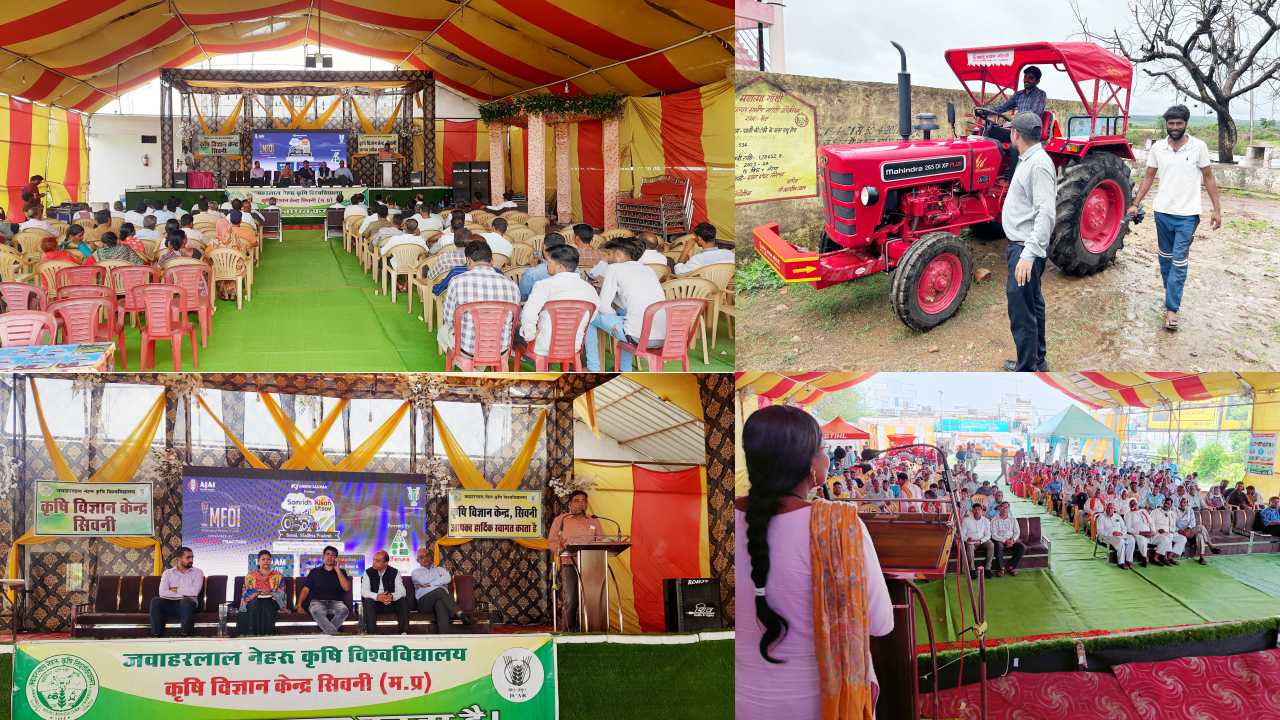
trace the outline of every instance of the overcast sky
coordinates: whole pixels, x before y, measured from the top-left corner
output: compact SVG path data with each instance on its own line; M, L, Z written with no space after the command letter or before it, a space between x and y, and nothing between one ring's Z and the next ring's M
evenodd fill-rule
M888 41L895 40L906 48L913 84L954 89L962 87L942 57L946 49L1027 42L1081 40L1080 29L1068 0L1035 0L1013 3L974 3L931 0L896 0L892 2L788 0L785 15L787 73L868 81L895 82L900 58ZM1126 0L1080 0L1081 9L1096 33L1130 25ZM1144 72L1136 68L1131 114L1158 115L1176 100L1171 89L1154 90ZM1044 66L1042 86L1052 99L1077 99L1076 93L1064 74ZM1263 91L1256 96L1257 116L1276 117L1273 98ZM1232 109L1238 123L1247 125L1248 106L1239 100ZM1194 115L1204 115L1203 107L1190 104Z
M884 391L891 397L903 395L920 404L936 406L941 391L944 412L964 408L989 408L993 410L1004 395L1012 393L1032 402L1041 414L1054 414L1071 404L1079 404L1038 378L1026 373L961 373L912 372L908 373L878 373L865 382L854 387L857 391Z

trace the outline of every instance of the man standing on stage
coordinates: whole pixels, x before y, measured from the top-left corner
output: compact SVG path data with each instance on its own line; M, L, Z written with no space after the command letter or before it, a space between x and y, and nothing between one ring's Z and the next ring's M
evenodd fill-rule
M579 627L578 618L578 585L579 579L573 556L565 548L569 544L595 540L602 537L599 521L586 513L588 496L586 492L579 490L572 493L569 499L569 512L559 515L552 523L548 539L549 549L559 557L561 569L561 582L564 595L565 626L570 631L577 631Z
M151 602L149 608L152 637L162 637L167 619L176 617L180 620L182 637L191 637L194 633L194 615L197 610L197 601L205 580L203 572L194 567L193 552L189 547L180 547L171 567L162 574L159 593Z

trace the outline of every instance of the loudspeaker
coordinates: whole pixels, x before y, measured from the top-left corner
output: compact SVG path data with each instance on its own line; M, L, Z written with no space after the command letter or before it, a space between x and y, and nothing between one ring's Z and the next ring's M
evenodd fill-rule
M723 627L723 620L718 579L713 578L680 578L664 580L665 623L667 632L685 632L709 629L718 629Z
M187 172L175 172L173 175L173 186L176 188L184 188L188 187Z

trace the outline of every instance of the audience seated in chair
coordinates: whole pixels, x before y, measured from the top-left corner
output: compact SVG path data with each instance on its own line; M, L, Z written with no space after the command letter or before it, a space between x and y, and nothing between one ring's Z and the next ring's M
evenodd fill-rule
M439 340L442 350L453 349L453 318L458 306L472 302L497 301L519 304L519 287L492 267L493 252L483 240L472 240L465 248L467 260L467 269L450 280L444 303ZM469 356L474 353L475 327L469 316L462 319L461 335L459 351ZM502 346L504 350L510 349L512 322L508 321L504 328Z

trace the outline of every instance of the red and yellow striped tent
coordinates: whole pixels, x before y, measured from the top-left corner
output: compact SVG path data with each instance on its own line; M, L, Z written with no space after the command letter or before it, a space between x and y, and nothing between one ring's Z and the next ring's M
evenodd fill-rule
M3 204L12 219L22 219L21 188L33 174L43 175L56 203L66 200L78 201L86 199L88 184L88 150L85 137L84 115L61 108L37 104L12 96L0 96L0 176L5 188Z
M784 403L805 406L811 405L827 393L851 388L871 378L876 373L834 372L814 372L785 374L768 372L736 372L736 389L741 393L753 394L758 397L760 406L776 403Z
M1147 373L1119 372L1050 372L1036 374L1046 383L1091 408L1120 407L1154 408L1186 401L1195 401L1246 394L1251 387L1243 374L1228 372L1192 373L1182 372L1151 372Z

